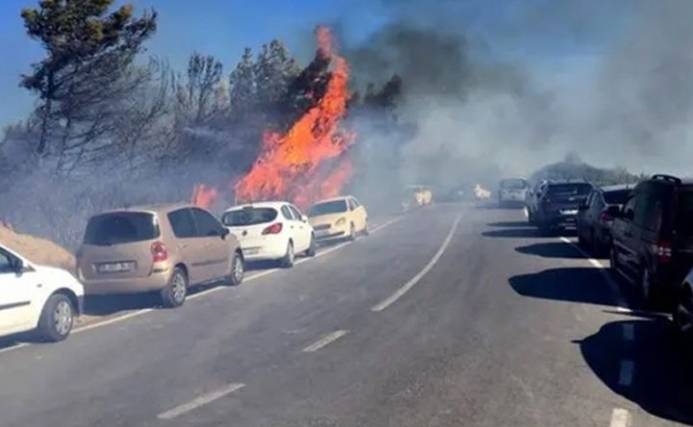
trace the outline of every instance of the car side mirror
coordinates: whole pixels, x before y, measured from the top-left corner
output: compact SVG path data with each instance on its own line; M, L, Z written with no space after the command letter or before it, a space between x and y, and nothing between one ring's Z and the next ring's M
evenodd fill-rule
M18 274L20 274L24 272L25 266L23 260L17 257L12 257L10 260L10 266L12 270L13 271Z
M220 236L222 239L226 239L226 238L230 233L230 232L226 227L222 228L220 232Z
M308 222L308 216L304 214L302 215L301 216L301 221L304 222Z

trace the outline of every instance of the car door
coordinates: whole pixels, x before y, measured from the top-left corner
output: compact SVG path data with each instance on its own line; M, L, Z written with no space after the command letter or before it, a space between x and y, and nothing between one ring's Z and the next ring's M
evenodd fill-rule
M310 247L310 243L312 238L312 228L308 222L303 220L304 216L302 212L294 205L289 205L289 209L290 209L295 221L295 225L297 230L298 239L300 240L300 248L297 247L297 252L306 250Z
M622 240L620 248L620 262L634 278L637 275L639 259L638 253L639 249L640 227L639 223L642 219L642 214L646 200L647 195L643 193L639 193L629 202L633 202L627 208L633 210L624 210L624 215L626 215L622 232Z
M176 239L176 245L181 257L182 261L186 266L188 270L189 282L192 284L204 281L204 267L199 264L204 264L204 246L197 237L197 231L191 208L182 208L171 212L167 215Z
M301 240L298 228L296 227L295 218L288 205L282 205L280 209L286 225L283 229L282 233L286 234L287 239L291 239L293 243L294 247L295 254L301 250L299 248L301 244L300 240Z
M192 213L196 228L197 247L201 248L200 259L197 265L200 269L201 280L206 281L220 278L228 274L230 256L228 244L225 239L224 227L217 221L215 217L205 210L198 208L192 208Z
M32 302L34 294L43 284L39 282L35 272L28 269L22 272L15 271L14 264L16 257L11 253L0 248L0 335L5 335L31 329L34 325L36 319L32 318L33 309Z

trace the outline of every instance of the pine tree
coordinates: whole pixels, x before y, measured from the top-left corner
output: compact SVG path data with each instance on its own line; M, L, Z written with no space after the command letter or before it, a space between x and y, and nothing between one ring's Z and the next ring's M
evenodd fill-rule
M230 95L230 108L232 116L238 119L253 111L256 105L256 95L255 66L251 49L246 47L240 61L232 72L229 79Z

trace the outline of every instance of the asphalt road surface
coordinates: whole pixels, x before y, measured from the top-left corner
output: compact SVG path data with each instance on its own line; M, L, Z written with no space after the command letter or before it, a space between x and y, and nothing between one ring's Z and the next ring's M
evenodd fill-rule
M214 288L198 294L177 310L148 309L131 312L106 323L83 329L61 344L25 344L0 348L0 426L297 426L658 426L693 422L691 359L678 346L665 315L637 311L607 274L608 260L589 260L564 237L540 237L524 223L523 211L478 208L460 205L440 205L419 210L382 224L375 234L352 243L323 249L318 258L303 261L292 270L255 270L239 288Z

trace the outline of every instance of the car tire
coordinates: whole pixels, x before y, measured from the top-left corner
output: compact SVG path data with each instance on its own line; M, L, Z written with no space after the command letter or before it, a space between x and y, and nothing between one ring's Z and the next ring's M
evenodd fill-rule
M231 271L226 281L229 286L237 286L241 285L245 274L245 262L241 253L235 252L232 258L231 263Z
M314 257L316 254L317 243L316 242L315 237L312 233L309 247L306 251L306 256L310 257Z
M353 223L351 223L350 228L350 233L348 237L348 240L351 241L355 241L357 237L356 230L355 232L355 227Z
M49 297L44 306L41 313L37 329L38 336L41 340L51 342L58 342L67 338L73 328L75 308L71 300L65 294L54 294Z
M187 275L181 267L176 267L171 276L168 283L160 292L161 303L164 308L174 308L182 306L186 300L188 287L189 284Z
M685 286L679 293L675 307L672 313L672 320L677 333L683 340L685 345L689 348L693 346L693 326L683 313L687 312L689 313L693 312L693 298L689 287Z
M292 268L294 264L295 260L295 256L293 243L290 240L287 245L287 247L286 252L284 256L280 261L280 266L283 268Z

